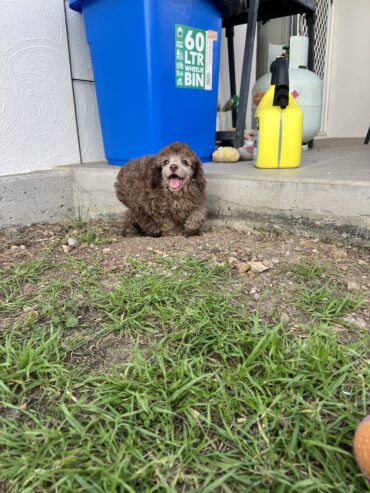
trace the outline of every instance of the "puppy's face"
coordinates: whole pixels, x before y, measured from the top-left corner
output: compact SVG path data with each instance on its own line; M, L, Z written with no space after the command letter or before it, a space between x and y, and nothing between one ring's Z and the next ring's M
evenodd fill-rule
M200 164L198 158L188 146L184 144L180 144L176 143L168 146L161 151L158 156L158 162L162 169L162 178L163 182L171 192L177 192L184 188L194 174L196 169Z

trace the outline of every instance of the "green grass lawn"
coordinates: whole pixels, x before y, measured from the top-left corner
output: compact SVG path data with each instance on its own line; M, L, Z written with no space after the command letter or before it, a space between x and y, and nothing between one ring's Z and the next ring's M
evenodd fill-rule
M370 490L356 468L352 455L351 444L356 424L370 411L369 331L348 327L350 338L335 330L338 320L361 307L361 296L339 292L323 266L303 264L292 273L298 286L288 301L309 320L295 332L278 320L269 322L247 308L229 269L203 260L158 258L153 266L134 258L127 270L106 273L99 257L92 261L67 257L63 263L55 264L45 252L40 258L11 267L0 276L0 490L11 493L71 492L183 492L305 492L362 493Z

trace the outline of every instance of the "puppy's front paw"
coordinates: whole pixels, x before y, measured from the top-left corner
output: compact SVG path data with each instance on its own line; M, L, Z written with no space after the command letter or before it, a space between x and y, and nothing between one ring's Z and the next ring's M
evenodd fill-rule
M170 221L166 222L165 221L163 225L162 223L162 236L177 236L181 235L182 230L181 226L177 225Z
M187 219L184 226L185 234L187 236L191 236L198 235L202 232L206 218L206 212L205 208L200 208L192 213Z
M166 231L164 235L165 236L170 236L174 237L177 236L181 236L181 234L179 230L177 229L171 229L173 230Z
M185 237L197 236L201 234L201 230L199 228L197 229L185 229L184 233Z
M137 235L136 229L135 231L134 228L132 228L124 227L121 232L122 236L125 237L133 237Z

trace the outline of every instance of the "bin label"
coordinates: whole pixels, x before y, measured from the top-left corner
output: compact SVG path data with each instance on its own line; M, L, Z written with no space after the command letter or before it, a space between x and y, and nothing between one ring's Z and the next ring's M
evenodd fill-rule
M207 31L183 25L175 24L175 45L176 61L175 65L176 75L176 88L185 88L207 90L212 90L213 58L213 44L217 39L217 32L210 30Z

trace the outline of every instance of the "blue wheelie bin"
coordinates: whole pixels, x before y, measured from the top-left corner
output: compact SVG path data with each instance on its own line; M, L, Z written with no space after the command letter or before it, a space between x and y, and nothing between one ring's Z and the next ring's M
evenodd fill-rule
M156 153L167 144L177 141L185 142L192 147L202 160L209 160L214 149L222 20L220 11L213 0L69 0L71 8L82 13L91 54L106 158L110 164L121 165L138 156Z

